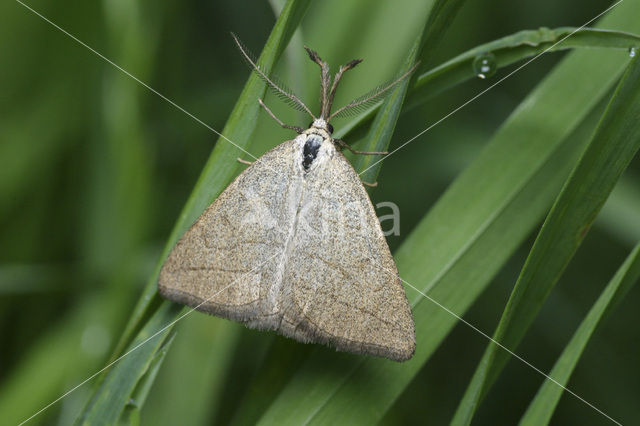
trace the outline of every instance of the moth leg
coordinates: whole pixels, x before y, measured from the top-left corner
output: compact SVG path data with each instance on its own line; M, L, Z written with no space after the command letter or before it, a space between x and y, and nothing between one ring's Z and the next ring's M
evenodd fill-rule
M378 186L378 182L371 183L366 181L361 180L362 184L369 187L376 187Z
M239 157L238 156L237 160L239 163L247 165L252 165L253 163L254 162L244 160Z
M354 149L348 144L342 140L340 139L334 139L335 142L342 148L346 148L350 151L355 154L364 155L385 155L389 153L387 151L383 152L381 152L359 151Z
M304 131L305 130L298 126L293 126L284 124L281 120L277 118L273 112L263 103L262 99L258 99L259 104L263 107L270 116L282 127L286 129L290 129L295 131L299 134L303 133Z

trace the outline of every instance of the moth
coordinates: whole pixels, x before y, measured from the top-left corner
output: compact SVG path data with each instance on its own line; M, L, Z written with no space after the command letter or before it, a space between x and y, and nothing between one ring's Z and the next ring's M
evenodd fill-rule
M343 74L360 63L360 58L341 66L332 80L328 64L314 51L305 46L308 55L321 69L321 112L316 117L302 101L263 70L233 34L242 55L256 72L276 94L295 107L308 113L314 119L307 129L283 124L260 99L263 108L283 127L297 132L298 136L271 149L242 172L203 213L173 248L162 268L158 283L159 293L166 298L213 315L241 322L251 328L270 330L305 343L322 343L342 351L404 361L412 357L416 345L413 317L397 270L371 202L358 174L341 152L345 147L358 154L385 154L378 152L358 152L343 141L332 137L331 119L366 108L379 100L414 71L415 66L399 77L331 113L331 109L336 90Z

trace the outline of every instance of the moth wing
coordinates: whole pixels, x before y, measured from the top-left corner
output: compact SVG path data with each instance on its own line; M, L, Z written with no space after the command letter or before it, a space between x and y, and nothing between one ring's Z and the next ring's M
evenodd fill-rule
M281 262L288 231L292 228L301 188L299 173L295 173L295 145L293 139L279 145L263 155L236 178L203 213L173 248L161 270L158 283L159 292L167 299L190 306L211 314L246 322L258 316L266 319L271 313L266 298L272 285L282 279L277 265Z
M290 304L284 313L280 332L300 340L325 343L344 351L384 357L399 361L407 360L413 355L415 348L415 334L412 314L396 267L370 200L355 170L339 151L332 158L307 175L291 250L284 273L284 289L289 289Z

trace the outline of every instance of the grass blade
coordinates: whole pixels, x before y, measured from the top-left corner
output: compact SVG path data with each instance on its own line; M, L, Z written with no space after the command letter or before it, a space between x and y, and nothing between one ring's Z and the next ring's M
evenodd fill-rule
M125 408L120 420L120 424L136 425L140 425L140 411L149 393L161 366L175 337L175 333L171 333L164 341L164 342L153 357L147 371L140 380L130 399Z
M625 242L630 246L640 240L640 189L637 183L640 179L637 173L629 173L630 170L621 177L610 197L600 213L596 223L621 241Z
M381 152L388 149L394 131L403 106L407 90L414 78L413 76L399 84L380 106L370 129L364 146L360 146L360 150ZM416 40L408 55L400 74L409 70L416 62L419 57L425 57L431 49L433 49L444 34L446 28L464 2L464 0L441 0L434 3L423 28L422 33ZM381 163L377 157L360 155L353 163L355 169L361 173L361 180L374 183L380 170Z
M141 411L141 416L147 424L180 424L185 426L211 423L213 418L217 419L223 399L229 388L225 383L231 371L233 357L237 351L239 337L238 326L230 326L221 320L217 321L203 315L191 315L181 324L171 351L161 370L150 395ZM178 392L174 390L187 387L199 392ZM166 400L172 400L170 411L166 409Z
M140 381L146 374L170 333L170 327L166 329L165 317L175 315L182 309L177 305L163 304L148 323L148 329L153 330L153 334L140 333L132 343L131 349L118 362L111 371L118 374L107 374L101 385L88 404L84 412L77 420L76 424L113 424L117 422L132 396Z
M640 114L640 62L636 57L630 63L599 125L597 131L553 206L537 238L517 281L493 338L511 350L515 348L536 316L550 292L579 246L600 209L622 173L640 147L640 122L637 118ZM469 424L477 407L508 360L509 354L492 343L485 352L454 417L453 424Z
M391 141L403 104L411 76L404 81L401 82L385 100L379 110L369 131L365 144L357 146L360 150L381 152L387 150ZM363 181L372 183L375 182L381 166L380 156L368 155L357 155L354 160L352 155L350 159L357 172L361 173L360 177ZM414 44L403 67L402 73L408 71L415 63L419 51L420 39L423 37L419 37Z
M632 251L613 277L580 325L555 364L549 375L558 383L565 386L591 337L617 304L640 278L640 243ZM534 399L529 406L520 423L522 425L533 425L548 424L563 393L563 388L547 379L540 388Z

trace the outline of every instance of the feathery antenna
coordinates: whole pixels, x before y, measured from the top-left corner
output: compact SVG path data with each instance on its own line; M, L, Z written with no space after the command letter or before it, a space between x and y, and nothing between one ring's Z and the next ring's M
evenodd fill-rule
M316 118L305 104L275 77L269 77L265 71L257 64L257 62L240 41L236 35L232 32L231 34L235 42L244 58L248 63L256 72L259 77L267 84L276 95L293 107L299 110L307 112L315 121Z
M340 67L339 71L335 75L328 100L328 104L327 115L329 115L333 102L339 81L341 80L343 73L353 68L364 60L360 59L355 59Z
M363 59L355 59L340 67L332 80L328 64L313 50L304 46L311 60L321 67L321 110L320 117L328 124L333 117L341 117L356 114L368 108L389 94L392 88L407 78L417 69L419 62L413 65L410 69L399 76L379 86L362 96L355 99L332 114L331 110L338 85L344 73L358 65ZM262 69L255 58L247 50L235 34L231 34L241 53L250 66L275 94L291 106L301 111L306 111L315 121L317 118L302 101L274 76L268 76L269 72ZM284 126L289 128L293 126Z
M330 72L328 64L320 58L320 57L317 53L306 46L303 47L307 52L311 60L318 64L321 68L321 87L322 91L321 104L321 111L320 118L327 120L330 112L330 103L328 102L329 92L329 86L331 82Z
M334 117L344 117L344 116L356 114L366 109L374 104L385 96L389 94L391 89L411 75L417 68L420 62L417 62L407 71L398 77L386 83L376 87L371 91L360 97L355 99L348 104L340 108L335 112L329 116L329 120Z

